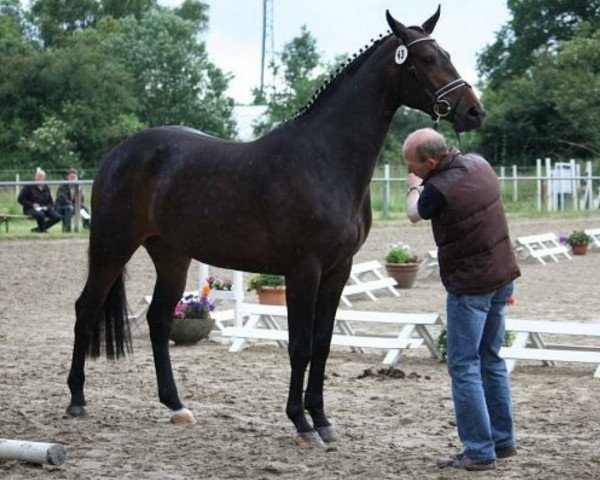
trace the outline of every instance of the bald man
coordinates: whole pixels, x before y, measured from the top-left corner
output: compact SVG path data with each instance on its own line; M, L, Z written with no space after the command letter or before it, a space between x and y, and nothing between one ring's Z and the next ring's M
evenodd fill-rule
M35 176L36 184L24 186L19 195L17 200L23 207L23 213L36 219L38 226L31 231L34 232L44 233L53 225L61 221L62 217L55 209L50 190L46 183L46 173L42 170L37 170Z
M452 380L452 391L459 437L464 445L463 451L440 458L436 463L440 468L451 467L473 470L490 470L495 468L497 459L516 455L510 385L505 362L498 354L504 339L505 307L513 292L513 282L520 273L511 245L507 223L497 177L486 160L476 154L464 154L448 146L445 138L433 129L422 129L409 134L403 146L403 156L408 169L407 217L414 223L424 219L431 220L434 236L438 249L440 276L447 293L447 320L448 370Z

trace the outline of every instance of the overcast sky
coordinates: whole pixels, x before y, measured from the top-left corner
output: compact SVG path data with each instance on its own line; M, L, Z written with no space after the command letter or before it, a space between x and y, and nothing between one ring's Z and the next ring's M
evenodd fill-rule
M304 24L317 40L317 47L323 59L329 61L339 54L353 54L381 33L385 33L388 28L384 12L388 8L394 17L406 25L420 25L435 12L437 5L441 3L441 16L433 35L452 56L453 62L459 73L473 85L478 79L476 71L476 55L487 45L493 42L496 33L509 18L505 0L273 0L273 34L275 51L280 51L282 46L300 33L300 27ZM251 89L260 84L260 67L263 0L204 0L209 6L209 30L205 38L211 60L221 68L235 76L230 83L229 93L239 105L251 102ZM181 0L159 0L162 5L178 5Z

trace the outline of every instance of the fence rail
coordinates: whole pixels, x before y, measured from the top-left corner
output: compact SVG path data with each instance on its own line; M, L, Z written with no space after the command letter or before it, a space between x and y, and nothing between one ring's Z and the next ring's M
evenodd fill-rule
M534 167L499 166L496 171L505 203L510 210L528 209L533 211L582 210L591 210L600 208L600 175L593 175L592 162L576 162L572 160L565 162L553 162L548 158L537 160ZM373 209L382 213L383 217L388 217L392 211L400 212L404 211L406 192L406 168L402 165L397 166L383 165L376 169L371 185ZM14 181L0 181L0 206L5 206L15 202L21 188L25 185L35 184L35 181L21 181L17 173ZM94 180L77 180L76 184L87 193ZM45 182L52 187L65 183L64 179Z

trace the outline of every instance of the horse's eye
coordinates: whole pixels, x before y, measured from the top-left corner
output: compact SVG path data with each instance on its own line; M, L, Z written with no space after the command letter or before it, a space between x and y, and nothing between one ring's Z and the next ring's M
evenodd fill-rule
M425 64L429 64L430 65L435 64L436 60L436 57L433 55L427 55L422 58L422 59Z

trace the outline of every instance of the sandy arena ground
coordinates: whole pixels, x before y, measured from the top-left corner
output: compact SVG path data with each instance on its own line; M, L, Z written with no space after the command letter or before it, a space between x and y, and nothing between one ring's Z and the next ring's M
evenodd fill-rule
M403 357L398 367L408 374L406 378L356 378L367 368L380 365L381 353L359 354L337 350L330 357L325 393L327 410L343 438L331 451L303 451L292 443L293 428L284 413L289 373L286 350L271 344L255 344L241 354L232 354L220 343L204 341L195 346L170 349L180 394L199 421L194 427L171 426L168 411L158 401L153 363L146 323L134 329L134 357L117 363L102 361L88 362L86 389L89 416L78 420L64 417L69 395L66 381L72 348L74 316L73 303L82 288L86 273L86 241L5 241L0 243L0 406L0 437L61 442L68 447L68 461L61 467L41 467L13 461L0 462L1 479L125 479L382 479L401 478L440 479L474 477L517 479L600 478L600 380L593 378L595 365L572 364L544 367L537 363L521 364L512 376L519 456L499 462L496 472L473 474L438 469L434 464L436 456L460 449L455 429L449 381L445 366L430 358L424 348ZM600 253L592 252L586 256L546 266L526 261L521 262L523 277L517 281L516 304L509 316L539 319L600 321L598 287ZM401 291L401 298L384 295L379 302L359 301L354 308L410 312L444 312L444 293L439 280L427 277L410 290ZM390 242L405 241L423 253L434 246L428 225L375 227L356 260L382 259ZM147 254L141 249L128 265L127 291L131 305L152 291L155 272ZM567 233L576 228L599 227L599 218L512 221L512 236L545 232ZM194 268L188 285L193 285Z

